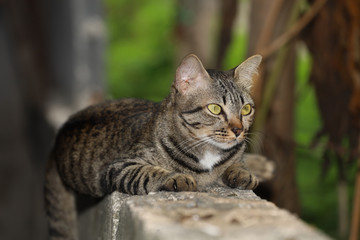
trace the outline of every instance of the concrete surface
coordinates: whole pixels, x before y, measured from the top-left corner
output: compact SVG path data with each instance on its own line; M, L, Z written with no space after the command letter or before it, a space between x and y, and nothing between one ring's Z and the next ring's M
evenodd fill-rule
M165 192L151 193L146 196L131 196L115 192L101 201L95 206L82 213L79 219L81 232L81 239L94 240L106 239L117 240L185 240L219 239L223 240L244 239L272 239L276 240L289 239L331 239L318 230L311 227L295 216L284 210L279 209L273 204L258 197L251 191L215 187L207 189L207 192L183 192L179 193Z

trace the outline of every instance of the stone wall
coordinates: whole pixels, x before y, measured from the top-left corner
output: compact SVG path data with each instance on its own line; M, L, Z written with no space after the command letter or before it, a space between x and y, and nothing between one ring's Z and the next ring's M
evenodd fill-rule
M79 218L80 225L81 239L92 240L106 239L119 240L192 240L219 239L223 240L244 239L272 239L276 240L289 239L331 239L318 230L308 225L295 216L284 210L277 208L274 204L259 198L252 191L223 188L211 188L206 192L183 192L179 193L167 192L150 193L146 196L131 196L115 192L81 214Z

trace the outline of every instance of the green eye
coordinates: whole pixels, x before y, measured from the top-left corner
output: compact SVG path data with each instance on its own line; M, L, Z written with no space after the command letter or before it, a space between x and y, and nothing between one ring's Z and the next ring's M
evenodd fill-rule
M243 106L241 110L241 114L244 116L249 115L251 113L252 109L251 105L249 104L247 104Z
M221 113L222 109L219 105L215 104L210 104L207 106L210 112L216 115L219 115Z

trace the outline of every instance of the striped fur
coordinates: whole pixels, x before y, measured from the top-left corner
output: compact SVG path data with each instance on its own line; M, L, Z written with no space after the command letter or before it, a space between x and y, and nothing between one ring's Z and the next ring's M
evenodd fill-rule
M241 116L241 108L246 104L254 105L248 91L249 77L256 73L256 67L259 63L259 57L253 57L235 69L227 71L205 70L196 56L191 55L185 58L177 70L175 79L169 96L160 103L134 99L126 99L110 101L89 107L71 116L58 132L47 168L45 191L46 206L51 239L77 239L75 204L74 192L99 197L118 191L130 194L147 194L153 191L196 191L212 184L225 184L231 187L241 187L245 189L253 189L257 184L256 178L247 171L241 161L245 146L246 134L253 120L254 110L246 116ZM218 104L223 110L217 115L210 112L207 108L207 104ZM246 86L240 76L246 76ZM247 71L243 74L235 74L240 71ZM250 69L245 68L249 65Z

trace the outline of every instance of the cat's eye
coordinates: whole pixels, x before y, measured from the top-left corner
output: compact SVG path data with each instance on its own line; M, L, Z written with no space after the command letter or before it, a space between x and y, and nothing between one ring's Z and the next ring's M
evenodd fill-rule
M210 112L216 115L219 115L221 113L222 109L219 105L215 104L210 104L207 106Z
M241 110L241 114L244 116L248 115L250 114L252 110L252 106L249 104L247 104L243 106Z

